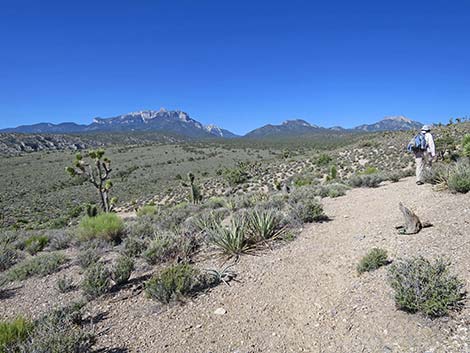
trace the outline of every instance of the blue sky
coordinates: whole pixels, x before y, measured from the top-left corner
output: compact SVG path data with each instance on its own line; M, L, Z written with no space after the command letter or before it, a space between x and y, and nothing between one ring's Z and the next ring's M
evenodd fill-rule
M214 123L240 134L267 123L279 123L286 119L299 118L324 126L340 125L349 127L378 120L384 116L401 114L423 122L446 121L451 117L470 115L470 1L295 1L207 1L159 0L97 1L0 0L0 128L46 121L89 123L95 116L108 117L143 109L181 109L203 123Z

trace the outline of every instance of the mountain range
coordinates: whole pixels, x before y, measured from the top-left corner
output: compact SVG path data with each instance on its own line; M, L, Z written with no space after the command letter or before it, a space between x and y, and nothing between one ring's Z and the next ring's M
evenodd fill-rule
M191 117L186 113L178 110L170 111L163 109L157 111L151 110L134 112L109 118L94 118L92 123L88 125L67 122L58 124L42 123L21 126L0 130L1 133L53 134L76 134L96 132L153 132L168 133L193 138L230 138L241 137L229 131L214 125L204 125ZM300 135L341 132L345 133L352 132L373 132L380 131L413 130L418 129L422 124L402 116L391 116L369 125L361 125L351 129L345 129L338 126L327 128L312 124L302 119L288 120L279 125L268 124L247 133L242 137L251 138L289 137Z

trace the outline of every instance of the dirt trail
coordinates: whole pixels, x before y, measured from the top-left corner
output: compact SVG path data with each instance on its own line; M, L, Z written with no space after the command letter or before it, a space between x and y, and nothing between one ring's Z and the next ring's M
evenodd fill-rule
M430 320L396 310L391 291L386 281L386 267L358 277L355 267L360 258L373 246L387 249L392 259L414 255L421 255L431 258L440 255L448 256L454 264L453 271L466 281L466 287L470 290L470 195L455 195L433 192L429 185L417 187L411 177L398 183L385 185L375 189L354 189L341 198L324 200L325 210L333 221L308 226L296 240L278 249L258 256L243 256L236 268L240 280L229 287L223 285L180 306L163 309L142 294L131 299L112 303L103 299L99 304L99 309L106 313L104 320L98 323L99 345L103 347L126 347L132 352L329 352L470 352L470 310L469 306L449 319ZM398 235L393 227L403 222L398 207L399 200L412 208L423 221L430 221L435 226L422 230L418 235ZM227 310L224 315L213 314L218 307Z

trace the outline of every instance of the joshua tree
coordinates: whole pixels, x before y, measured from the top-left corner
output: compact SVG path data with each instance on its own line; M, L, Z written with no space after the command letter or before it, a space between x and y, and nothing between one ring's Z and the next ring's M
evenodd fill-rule
M200 192L199 187L193 182L195 182L195 178L194 174L190 172L189 174L188 172L188 182L182 182L183 187L188 187L190 190L190 198L191 202L195 204L199 203L202 199L202 196Z
M109 200L109 192L113 185L109 178L109 176L112 170L110 166L110 160L106 157L103 158L105 151L101 149L89 151L85 158L80 153L76 154L74 165L66 168L71 177L77 176L82 176L96 188L100 196L101 206L104 212L111 212L116 201L116 198Z

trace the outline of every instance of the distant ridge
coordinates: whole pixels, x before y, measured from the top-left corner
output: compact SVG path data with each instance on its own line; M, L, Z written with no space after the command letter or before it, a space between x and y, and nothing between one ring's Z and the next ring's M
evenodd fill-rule
M379 131L387 131L410 130L414 130L418 129L423 125L420 122L409 119L404 116L389 116L373 124L366 124L355 127L354 129L364 131L370 132Z
M178 110L174 111L168 111L163 108L157 111L150 110L134 112L109 118L102 118L98 117L94 118L92 123L88 125L81 125L73 123L63 123L59 124L43 123L21 126L14 128L0 130L0 132L11 133L46 134L48 133L59 134L97 132L117 132L140 131L148 132L152 131L165 132L189 137L198 138L218 137L229 138L236 137L236 135L225 129L220 128L215 125L209 125L205 126L201 123L193 119L186 113Z
M191 117L185 112L178 110L169 111L162 108L158 111L152 110L139 111L108 118L95 117L90 125L82 125L71 122L57 124L45 123L26 125L0 130L3 133L52 134L67 134L97 132L155 132L179 135L184 137L197 138L235 138L239 136L227 130L212 124L204 125ZM414 130L421 128L421 123L400 115L386 117L376 123L360 125L352 129L346 129L340 126L327 128L312 124L302 119L287 120L279 125L268 124L247 133L244 137L249 138L264 138L289 137L313 134L330 134L385 131Z

